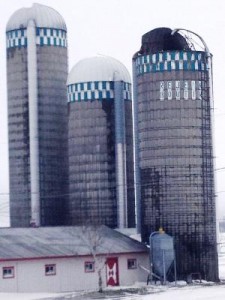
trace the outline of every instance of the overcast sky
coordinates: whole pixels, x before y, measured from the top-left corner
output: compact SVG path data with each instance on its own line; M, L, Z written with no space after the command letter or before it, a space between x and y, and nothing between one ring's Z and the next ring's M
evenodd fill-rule
M215 169L225 167L225 48L225 0L164 0L158 1L146 0L41 0L37 2L50 6L58 11L63 17L67 25L68 37L69 69L82 58L99 54L109 55L122 61L131 73L131 62L133 54L141 47L141 35L157 27L184 28L191 30L203 37L213 55L215 118L214 134L215 146ZM7 105L6 82L5 28L8 20L15 11L22 7L30 7L34 1L26 0L0 0L0 68L1 72L0 83L0 160L1 164L0 179L0 225L8 225L8 219L8 167L7 138ZM216 190L218 203L219 219L225 214L225 169L216 171Z

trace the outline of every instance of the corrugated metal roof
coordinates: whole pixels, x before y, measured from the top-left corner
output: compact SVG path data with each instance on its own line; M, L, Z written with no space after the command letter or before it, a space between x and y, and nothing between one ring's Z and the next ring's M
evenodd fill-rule
M105 226L101 226L97 227L51 227L29 228L0 228L0 260L21 259L49 257L73 256L82 255L91 255L91 247L96 247L96 253L100 254L117 253L144 252L148 251L145 245Z
M6 27L6 31L9 31L21 28L27 28L28 21L30 20L34 20L37 27L52 28L58 29L67 30L65 22L61 15L55 10L53 8L43 5L35 3L31 6L33 7L26 8L22 8L16 11L10 18L8 22Z
M131 83L130 75L128 71L124 65L119 61L111 57L105 56L96 56L92 57L86 58L80 61L73 67L68 76L67 85L78 83L86 82L101 81L115 81L115 80L119 81L121 80L127 83Z

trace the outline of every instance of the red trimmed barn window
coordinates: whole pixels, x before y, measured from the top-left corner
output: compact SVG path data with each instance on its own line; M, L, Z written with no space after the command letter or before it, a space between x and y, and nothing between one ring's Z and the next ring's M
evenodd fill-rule
M94 261L88 261L86 262L85 263L85 272L87 273L96 271L95 270Z
M128 259L127 262L127 268L130 269L136 269L137 267L137 260L135 259Z
M49 265L45 265L45 275L48 276L52 275L56 275L56 265L54 264L47 264Z
M14 278L15 276L14 267L12 266L8 267L3 267L2 271L2 275L3 279Z

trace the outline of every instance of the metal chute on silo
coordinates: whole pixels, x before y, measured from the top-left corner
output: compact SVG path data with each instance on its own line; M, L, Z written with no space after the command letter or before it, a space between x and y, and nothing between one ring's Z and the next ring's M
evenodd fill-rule
M150 246L151 256L150 254L151 260L152 271L153 277L155 274L157 278L161 278L163 283L165 284L167 277L168 273L172 266L174 267L175 276L174 276L176 281L176 274L175 257L174 244L173 237L167 234L161 229L159 231L155 232L153 232L150 236Z

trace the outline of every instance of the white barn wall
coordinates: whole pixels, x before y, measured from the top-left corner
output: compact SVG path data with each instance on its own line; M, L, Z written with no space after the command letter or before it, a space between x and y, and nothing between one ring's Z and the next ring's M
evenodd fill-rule
M121 256L119 259L119 282L121 286L126 285L131 285L135 283L136 282L147 282L147 272L140 268L139 265L143 266L148 269L149 269L149 257L146 253L145 255L141 254L137 254L131 255L133 254L126 254L128 255ZM137 269L128 269L127 266L127 259L133 259L136 258L137 260Z
M0 273L1 271L0 278L0 291L3 292L17 292L18 285L17 280L18 275L17 272L17 262L8 262L2 263L1 261L0 266ZM15 272L15 276L16 277L12 278L3 279L3 273L2 268L5 267L14 267Z
M86 257L84 258L69 258L47 259L30 260L14 262L12 263L8 262L0 265L2 273L2 267L9 266L14 266L15 270L15 277L6 279L0 278L0 290L4 292L6 291L17 292L60 292L76 290L90 289L96 289L98 281L96 272L88 273L84 273L84 262L94 260L90 257ZM45 275L45 264L56 264L56 275Z
M35 292L44 291L49 292L53 291L60 292L60 277L58 269L61 263L59 259L49 259L47 260L42 260L24 261L18 262L17 270L18 292ZM46 276L45 273L45 264L56 264L56 275L52 275Z
M74 290L78 291L79 290L96 290L98 287L98 279L97 272L93 272L85 273L84 266L85 261L93 261L93 259L90 255L89 257L82 257L74 259L69 259L71 260L65 259L62 263L61 261L59 270L60 274L60 283L61 281L60 291L63 292ZM103 277L103 285L105 285L105 282Z
M25 260L21 261L5 262L0 262L0 272L2 273L2 268L5 267L14 266L15 272L15 277L11 278L3 279L2 275L0 277L0 290L3 292L62 292L84 290L98 290L98 278L97 271L88 273L85 273L84 266L84 261L93 261L92 256L86 256L84 257L65 258L35 259ZM117 256L119 264L119 281L120 285L131 285L138 281L146 281L147 275L144 271L139 268L131 270L127 270L127 258L137 258L137 265L140 264L146 267L149 265L148 255L147 253L139 254L131 254L113 255L113 257ZM45 275L45 264L56 264L56 275ZM104 267L102 271L103 287L106 287L106 268Z

